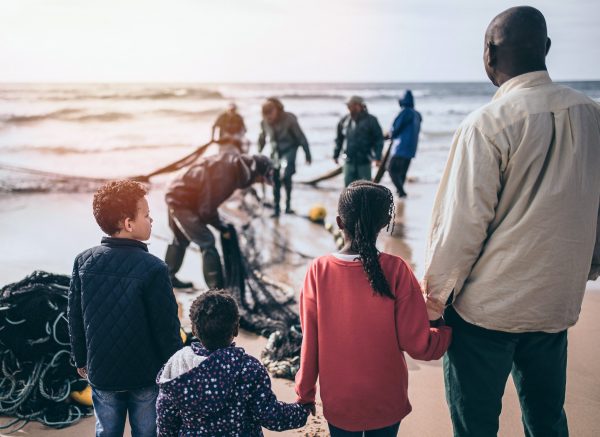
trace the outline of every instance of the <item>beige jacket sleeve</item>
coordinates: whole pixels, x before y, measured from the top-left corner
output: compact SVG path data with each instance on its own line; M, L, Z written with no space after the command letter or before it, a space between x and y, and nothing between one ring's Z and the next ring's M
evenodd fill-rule
M588 278L590 280L596 280L600 275L600 207L599 207L597 223L596 234L596 239L593 254L590 272Z
M488 228L494 217L499 193L501 189L502 154L496 145L476 127L468 125L460 128L455 135L446 167L436 197L432 214L432 221L428 240L427 257L424 276L427 296L445 304L452 292L456 298L481 253L488 234Z

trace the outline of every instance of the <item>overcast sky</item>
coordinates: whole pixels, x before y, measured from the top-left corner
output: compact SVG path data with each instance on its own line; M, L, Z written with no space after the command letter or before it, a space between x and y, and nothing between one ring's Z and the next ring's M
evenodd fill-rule
M0 0L0 81L41 82L113 82L275 82L309 81L326 82L365 81L451 81L486 80L482 65L483 34L490 20L502 10L521 3L496 0L142 0ZM553 79L600 79L600 0L541 0L527 2L544 12L553 44L547 61Z

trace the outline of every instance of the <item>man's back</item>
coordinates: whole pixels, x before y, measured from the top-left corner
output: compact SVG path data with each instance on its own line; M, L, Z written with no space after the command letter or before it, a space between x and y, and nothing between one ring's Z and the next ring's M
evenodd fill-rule
M571 89L552 83L545 70L516 76L500 88L492 102L469 116L456 134L451 155L455 165L447 170L441 183L445 191L454 191L452 195L436 198L431 239L428 281L436 283L442 281L458 293L454 307L466 321L491 329L512 332L540 331L557 332L573 325L577 320L594 250L600 194L600 106L589 98ZM468 225L460 230L442 219L444 204L453 198L462 210L460 223ZM445 237L454 233L461 233L461 247L449 248ZM448 246L443 250L435 250L442 245Z

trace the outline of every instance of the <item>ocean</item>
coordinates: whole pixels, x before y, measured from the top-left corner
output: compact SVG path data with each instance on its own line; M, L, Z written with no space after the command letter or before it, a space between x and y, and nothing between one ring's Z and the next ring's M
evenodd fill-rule
M251 152L255 151L259 129L261 104L265 97L276 96L282 100L287 110L295 113L310 143L314 158L314 166L303 166L303 158L300 153L298 178L313 177L334 167L331 159L337 121L346 113L345 100L352 95L364 96L370 113L377 117L386 132L399 110L397 99L404 89L413 89L417 108L423 116L422 131L417 158L413 162L409 176L421 183L437 183L445 163L453 132L467 114L490 100L495 90L490 83L386 83L308 84L286 84L0 84L0 164L73 175L113 178L146 173L184 155L209 139L212 123L230 101L236 102L248 128L247 138L252 142ZM600 81L565 83L600 101ZM14 187L15 175L0 170L0 190L9 191ZM18 179L27 178L27 174L19 174Z

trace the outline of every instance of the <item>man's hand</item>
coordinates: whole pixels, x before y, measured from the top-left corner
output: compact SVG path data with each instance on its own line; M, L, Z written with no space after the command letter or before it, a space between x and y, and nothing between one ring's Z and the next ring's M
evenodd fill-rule
M337 165L339 164L339 159L337 158L333 158L334 163Z
M312 159L306 159L306 164L310 166L312 163Z
M378 167L381 165L381 160L375 160L374 163L375 166Z
M314 402L312 403L304 404L300 404L301 406L307 410L313 416L317 415L316 414L316 406Z
M88 378L88 376L87 367L83 367L81 368L77 368L77 372L82 378L87 380Z
M438 319L442 317L444 310L444 304L438 300L431 297L425 295L425 301L427 309L428 316L430 321Z

